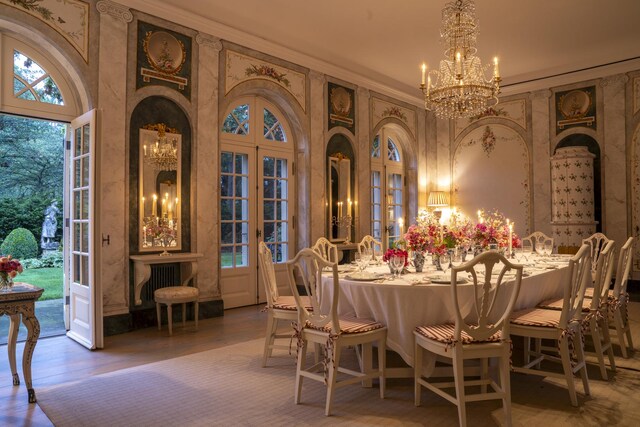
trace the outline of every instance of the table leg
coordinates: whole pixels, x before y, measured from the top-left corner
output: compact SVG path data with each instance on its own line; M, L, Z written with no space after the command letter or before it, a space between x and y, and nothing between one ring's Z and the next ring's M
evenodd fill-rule
M37 343L37 340L40 334L40 325L34 313L33 303L25 312L23 315L22 320L28 331L28 336L26 341L23 354L23 372L28 394L29 403L36 403L36 399L35 392L32 386L31 367L31 362L34 350Z
M13 380L13 385L16 386L20 384L20 380L17 372L16 363L16 348L17 338L20 320L20 314L13 314L8 317L10 317L10 321L8 341L8 357Z

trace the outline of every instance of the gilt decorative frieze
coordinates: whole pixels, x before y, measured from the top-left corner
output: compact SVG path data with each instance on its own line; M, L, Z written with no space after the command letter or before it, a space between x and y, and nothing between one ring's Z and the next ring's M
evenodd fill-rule
M371 102L372 106L373 126L375 127L382 120L386 118L394 118L404 123L410 130L415 139L416 135L416 114L414 110L374 97Z
M455 133L456 137L466 128L484 119L493 118L503 118L512 121L524 129L527 129L526 112L526 99L517 99L519 100L508 101L503 103L499 103L497 106L488 108L485 112L469 118L463 118L455 120Z
M0 3L16 8L31 15L47 24L66 39L78 52L87 63L88 61L89 31L89 4L83 1L77 0L0 0Z
M230 50L226 51L225 94L229 93L232 89L241 83L251 80L266 80L274 83L280 86L290 93L296 100L302 109L306 111L306 78L304 74L284 67Z

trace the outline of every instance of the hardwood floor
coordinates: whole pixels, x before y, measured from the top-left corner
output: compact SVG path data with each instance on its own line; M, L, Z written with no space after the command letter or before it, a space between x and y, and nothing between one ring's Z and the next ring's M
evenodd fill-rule
M65 336L40 339L35 349L32 367L33 384L37 396L38 388L70 382L109 372L204 351L262 337L266 323L266 313L261 311L263 306L252 306L225 311L224 317L201 320L197 332L193 328L193 322L188 322L185 328L181 328L181 323L174 324L174 334L170 338L165 324L161 332L154 327L105 338L105 350L89 351ZM27 402L27 393L23 380L21 365L23 344L19 343L17 350L18 370L22 383L18 388L12 385L10 369L6 355L6 345L0 347L0 426L51 426L50 421L38 406Z

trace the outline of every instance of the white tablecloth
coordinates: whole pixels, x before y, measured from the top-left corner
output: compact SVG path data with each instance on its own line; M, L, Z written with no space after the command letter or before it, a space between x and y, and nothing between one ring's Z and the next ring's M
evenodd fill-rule
M399 278L381 283L349 280L341 273L338 311L340 315L354 315L360 318L371 318L384 324L388 327L387 347L400 355L407 364L413 367L414 347L413 331L417 326L454 323L454 309L450 284L413 284L419 279L435 272L417 274L406 274ZM524 270L531 275L523 277L520 292L513 311L533 307L546 299L563 297L562 284L568 271L567 264L560 264L557 269L543 270ZM461 312L469 314L472 309L472 285L459 285L458 294L461 302L468 301L468 306L463 306ZM323 275L322 308L327 311L332 293L330 275ZM366 271L389 274L387 265L371 267ZM432 368L435 361L431 361L427 364ZM506 297L502 306L506 305Z

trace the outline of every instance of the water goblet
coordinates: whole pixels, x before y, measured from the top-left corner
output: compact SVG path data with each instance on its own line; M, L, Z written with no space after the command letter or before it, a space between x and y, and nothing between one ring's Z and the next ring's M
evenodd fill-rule
M446 275L449 270L451 258L449 254L443 254L441 255L440 256L440 264L443 271L445 275Z
M533 248L530 242L523 242L522 247L523 259L524 257L525 262L527 262L532 259L531 258L533 254Z
M546 257L550 257L553 251L553 246L552 242L545 242L544 245L544 253Z
M362 275L364 265L363 264L363 258L362 254L358 252L354 254L354 257L358 271L359 271L360 275Z
M396 255L392 257L392 262L394 266L395 274L397 278L401 273L404 267L405 261L405 257Z

